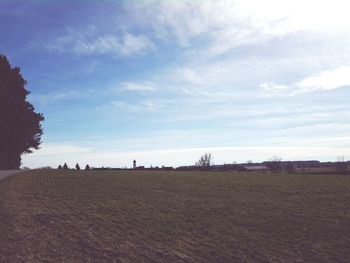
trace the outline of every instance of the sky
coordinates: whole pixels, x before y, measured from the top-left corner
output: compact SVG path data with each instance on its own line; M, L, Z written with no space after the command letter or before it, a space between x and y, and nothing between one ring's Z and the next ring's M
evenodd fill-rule
M214 164L252 161L257 162L268 160L273 156L279 156L284 160L307 160L336 161L338 156L350 157L350 30L349 1L345 0L230 0L184 0L100 1L0 0L0 54L6 55L12 66L20 66L23 77L28 81L27 88L31 93L28 99L45 117L41 149L23 157L23 166L32 168L46 166L56 167L66 161L69 166L90 164L90 166L131 167L135 158L140 166L170 166L193 165L204 152L212 152Z

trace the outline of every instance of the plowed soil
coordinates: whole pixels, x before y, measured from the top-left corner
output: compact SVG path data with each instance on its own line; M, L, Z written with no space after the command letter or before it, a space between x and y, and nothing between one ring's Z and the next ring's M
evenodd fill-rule
M111 171L107 172L38 170L10 176L0 182L0 262L328 262L350 262L350 176L245 174L195 172L191 173L169 172Z

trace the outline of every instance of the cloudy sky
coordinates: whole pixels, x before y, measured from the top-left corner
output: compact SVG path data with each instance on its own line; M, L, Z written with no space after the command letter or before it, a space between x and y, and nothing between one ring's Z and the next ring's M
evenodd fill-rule
M350 158L350 23L350 3L346 0L204 0L94 1L0 0L0 53L6 55L13 66L19 66L31 92L29 99L45 117L42 149L23 158L23 166L36 167L47 165L56 166L61 163L101 166L130 166L134 158L140 165L180 165L193 164L203 152L212 152L215 164L267 160L275 154L286 160L298 160L315 159L335 161L339 155Z

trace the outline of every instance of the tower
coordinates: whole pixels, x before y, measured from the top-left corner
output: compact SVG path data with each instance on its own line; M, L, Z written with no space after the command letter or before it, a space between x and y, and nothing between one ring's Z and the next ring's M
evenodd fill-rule
M134 160L133 163L133 169L136 169L136 160Z

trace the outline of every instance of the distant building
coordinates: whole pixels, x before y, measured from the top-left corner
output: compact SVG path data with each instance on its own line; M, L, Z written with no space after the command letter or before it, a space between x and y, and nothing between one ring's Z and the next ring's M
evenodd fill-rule
M251 166L253 165L249 165L247 166L243 166L243 171L258 172L267 172L271 170L267 167L263 165L259 165Z
M136 167L136 160L134 160L133 163L133 169L136 169L137 165Z

